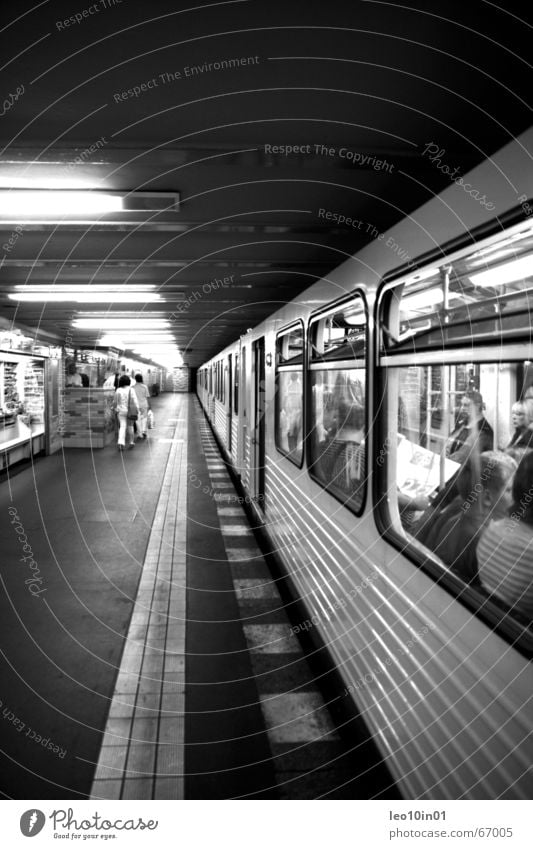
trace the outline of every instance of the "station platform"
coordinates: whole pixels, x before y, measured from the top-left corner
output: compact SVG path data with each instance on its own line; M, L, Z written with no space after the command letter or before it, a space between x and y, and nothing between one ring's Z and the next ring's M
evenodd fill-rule
M197 399L191 394L166 394L152 400L156 426L133 450L120 452L112 445L97 450L69 449L9 473L0 484L2 569L0 670L1 768L0 791L5 799L345 799L400 798L396 788L359 723L336 710L342 695L333 690L290 624L282 578L271 573Z

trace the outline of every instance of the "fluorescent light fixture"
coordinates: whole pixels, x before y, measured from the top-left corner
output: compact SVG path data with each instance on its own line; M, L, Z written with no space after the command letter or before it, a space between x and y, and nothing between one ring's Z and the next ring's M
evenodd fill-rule
M107 292L137 292L150 291L156 288L154 284L98 284L17 284L15 287L16 290L27 292L58 291L67 290L73 292L94 292L98 291Z
M105 319L99 318L77 318L72 323L74 327L82 329L100 329L104 328L112 330L125 330L138 328L140 330L150 330L159 328L163 329L168 327L168 321L161 319L143 319L135 318L125 319L127 318L119 319L109 318Z
M111 213L116 212L179 212L180 196L178 192L150 191L117 191L45 188L37 189L15 189L0 189L0 216L9 217L20 216L27 217L31 220L37 216L58 216Z
M523 239L531 236L531 232L533 225L529 225L526 229L494 242L492 244L480 249L471 255L474 258L487 256L495 251L499 251L503 248Z
M444 298L442 287L440 287L408 295L401 298L401 306L402 310L415 310L442 303Z
M42 290L38 292L28 292L12 293L8 295L9 299L21 302L55 302L98 303L151 303L163 300L159 293L144 293L108 291L104 290L93 292L89 290L82 292L78 292L67 289L61 291L56 290Z
M97 346L122 347L120 348L142 345L172 345L176 342L173 337L164 337L145 335L140 335L124 336L122 333L118 334L110 333L99 338L96 344Z
M470 281L477 286L501 286L507 283L523 280L529 277L533 276L533 253L515 260L501 265L495 268L469 275Z
M123 210L123 198L119 195L104 192L69 190L2 190L0 192L0 215L21 215L25 216L100 213L114 212Z
M8 175L6 176L0 176L0 188L4 189L38 190L48 191L65 190L75 190L88 191L98 188L94 180L90 181L86 179L45 178L27 177L12 177ZM30 163L24 163L27 165L31 164L32 168L36 165L42 164L46 165L50 163L41 163L37 160ZM56 163L64 169L65 163Z

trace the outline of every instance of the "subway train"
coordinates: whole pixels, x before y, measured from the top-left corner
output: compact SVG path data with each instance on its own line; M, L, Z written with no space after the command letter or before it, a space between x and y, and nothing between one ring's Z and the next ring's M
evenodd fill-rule
M434 154L432 164L450 175L450 186L384 234L367 221L370 244L203 365L197 372L197 393L207 417L290 584L306 611L306 620L293 625L314 633L319 645L326 645L344 683L343 698L351 699L370 730L399 789L409 799L518 799L531 797L532 592L533 586L507 587L514 562L496 584L487 582L481 561L474 581L422 540L420 529L439 521L445 494L455 491L460 519L483 505L484 522L511 522L532 539L526 559L533 574L533 528L527 519L533 488L525 492L511 521L510 476L497 498L485 504L485 483L470 476L470 489L457 486L461 468L489 456L497 467L513 436L511 407L533 392L533 215L532 128L460 179L441 151ZM449 448L459 429L465 401L471 404L462 455ZM492 436L482 447L477 440L481 418ZM460 525L454 525L450 542L460 539ZM523 456L511 458L513 475Z

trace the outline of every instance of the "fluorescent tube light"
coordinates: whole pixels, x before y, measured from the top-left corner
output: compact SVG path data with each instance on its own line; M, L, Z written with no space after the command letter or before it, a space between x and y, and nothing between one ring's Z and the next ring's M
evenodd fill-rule
M523 280L529 277L533 276L533 253L515 260L501 265L495 268L469 275L470 281L477 286L501 286L507 283Z
M55 302L98 303L150 303L161 301L161 295L157 293L134 293L106 291L92 292L88 291L84 293L67 290L61 292L56 289L55 291L47 291L26 293L22 292L8 295L9 299L21 302Z
M123 199L120 195L94 191L59 190L0 190L0 215L21 215L25 216L44 215L60 215L115 212L123 210Z
M113 283L97 284L28 284L17 284L14 288L18 291L30 292L55 291L86 292L94 292L98 291L107 292L137 292L150 291L156 288L154 284L111 284Z
M168 326L168 322L161 319L117 319L109 318L105 319L99 318L77 318L72 323L74 327L82 329L100 329L105 328L111 330L124 330L137 328L140 330L150 330L158 328L164 329Z

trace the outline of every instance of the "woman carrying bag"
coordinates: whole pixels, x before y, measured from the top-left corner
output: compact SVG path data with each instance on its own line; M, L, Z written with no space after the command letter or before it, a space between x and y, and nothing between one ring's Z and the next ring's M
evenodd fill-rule
M130 378L126 375L122 375L119 380L119 385L116 391L113 405L118 417L119 424L118 443L118 450L123 451L126 446L126 436L128 443L128 448L134 448L134 442L133 423L139 418L139 407L136 395L132 390L130 386Z

